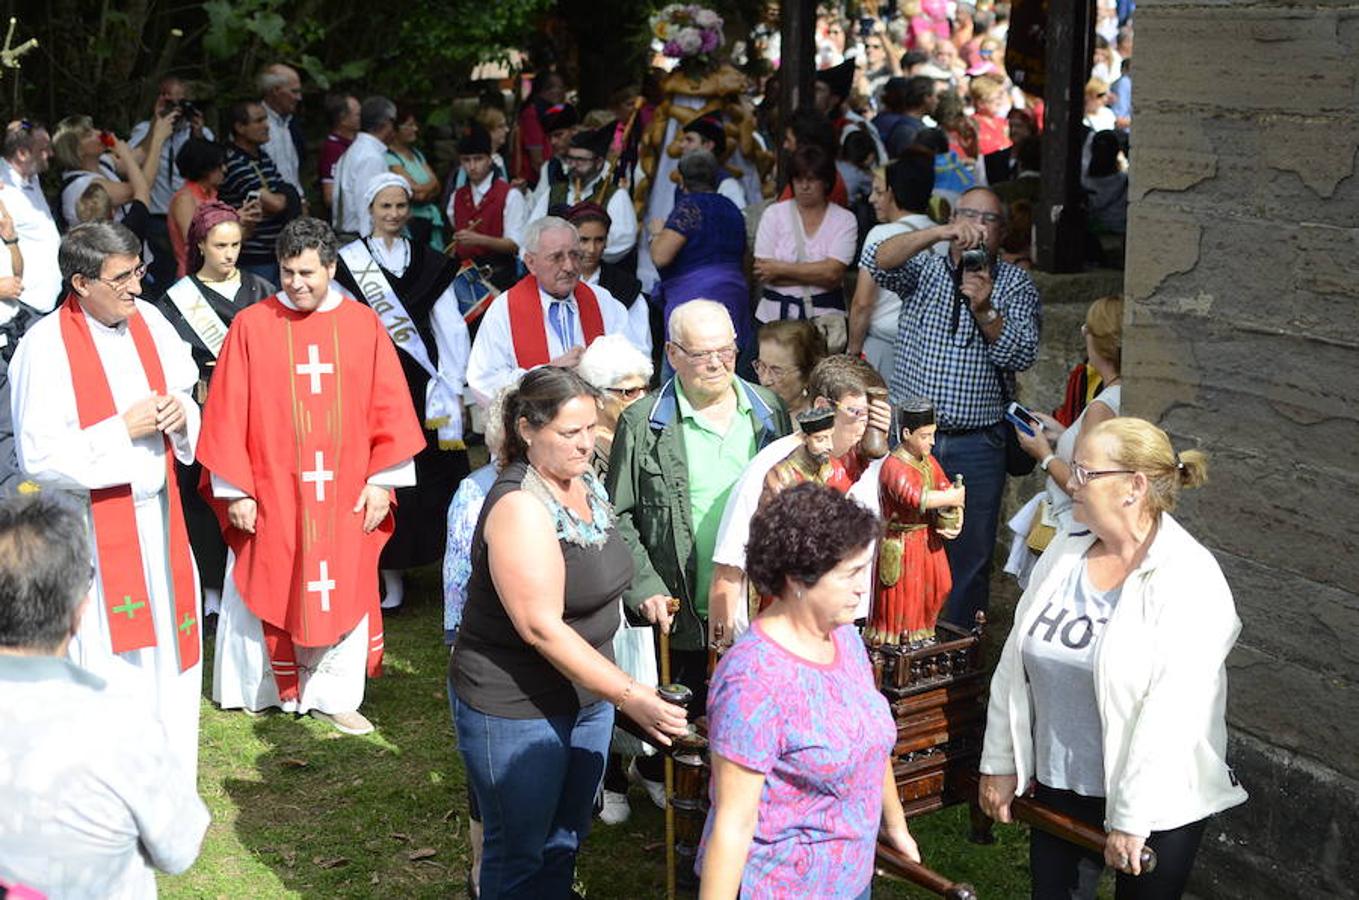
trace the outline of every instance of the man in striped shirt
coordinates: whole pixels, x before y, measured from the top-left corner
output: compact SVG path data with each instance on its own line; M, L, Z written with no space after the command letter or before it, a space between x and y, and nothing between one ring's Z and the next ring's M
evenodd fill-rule
M963 474L967 490L963 532L946 545L954 586L940 618L969 628L977 611L986 611L989 599L989 577L1006 474L1006 406L1015 395L1015 374L1030 367L1036 360L1041 328L1041 301L1036 287L1026 271L999 259L997 253L1005 228L1005 206L990 188L976 188L961 194L949 224L892 236L866 247L862 255L875 282L902 298L894 365L890 381L890 397L898 404L908 397L929 397L938 412L938 435L934 454L950 477ZM961 265L964 249L985 248L987 264L975 269ZM926 251L939 240L950 242L946 257Z
M300 199L295 189L284 181L273 161L261 147L269 138L269 122L264 107L258 102L248 101L234 104L227 113L232 142L227 147L226 176L218 191L220 199L238 209L246 234L238 262L239 267L255 273L277 287L280 282L274 243L283 226L300 213Z

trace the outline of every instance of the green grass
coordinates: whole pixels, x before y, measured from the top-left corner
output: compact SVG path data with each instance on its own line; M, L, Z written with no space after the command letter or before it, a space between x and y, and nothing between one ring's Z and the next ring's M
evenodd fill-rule
M187 874L160 879L161 895L170 898L378 897L463 898L467 867L467 820L463 771L456 751L444 686L447 651L443 646L437 571L429 570L412 580L403 614L387 620L385 677L369 682L363 711L378 727L369 737L342 736L315 720L276 714L254 719L239 712L224 712L203 700L199 786L213 817L199 860ZM632 819L618 827L595 826L580 857L578 876L590 900L653 898L664 896L663 815L634 791ZM1027 897L1027 834L1019 827L996 827L997 844L979 847L966 841L967 809L955 807L911 821L927 865L956 880L970 882L985 899ZM875 899L929 896L913 887L880 879L874 885ZM211 673L211 653L203 671Z

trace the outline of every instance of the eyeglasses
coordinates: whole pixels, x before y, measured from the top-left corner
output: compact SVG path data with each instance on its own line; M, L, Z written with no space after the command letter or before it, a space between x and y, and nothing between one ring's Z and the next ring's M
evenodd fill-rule
M107 285L116 290L126 287L131 281L140 279L146 274L148 267L144 264L141 264L129 270L111 278L103 278L101 277L93 279Z
M848 415L857 420L865 420L870 410L866 407L847 406L843 404L837 403L836 408L840 411Z
M669 342L678 349L693 363L700 363L711 360L715 360L729 366L736 358L737 350L734 344L722 348L707 350L690 350L678 342L673 340Z
M794 371L794 367L788 367L769 364L758 358L753 363L753 367L758 373L762 373L771 379L778 380Z
M1085 487L1090 481L1102 477L1123 474L1135 474L1135 470L1123 469L1089 470L1078 463L1073 463L1071 467L1074 482L1079 487Z
M635 401L644 395L647 390L646 385L623 388L617 387L609 387L604 389L609 393L624 400L631 401Z
M579 156L567 155L565 159L566 164L579 165L589 165L594 163L595 159L594 155L586 156Z
M1002 221L1002 217L999 213L987 212L969 208L961 207L956 210L956 214L964 218L972 220L978 220L986 224L995 224Z

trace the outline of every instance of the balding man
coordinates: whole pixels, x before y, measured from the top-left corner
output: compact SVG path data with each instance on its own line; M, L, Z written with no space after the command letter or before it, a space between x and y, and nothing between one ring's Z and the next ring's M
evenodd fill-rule
M368 204L364 202L365 191L373 178L389 171L386 142L393 136L397 111L394 103L384 96L372 96L361 101L359 115L359 132L337 161L333 172L332 205L332 224L342 243L371 233L372 227Z
M263 68L257 78L257 88L269 120L269 139L262 148L274 162L285 181L298 191L299 197L304 194L299 173L303 142L300 123L294 118L302 97L300 77L296 70L284 64L276 63Z
M940 618L958 625L971 626L975 614L988 606L990 567L1006 473L1007 426L1002 416L1015 391L1015 374L1030 367L1036 359L1041 325L1041 300L1029 273L998 258L997 252L1004 232L1005 209L997 195L986 187L963 192L948 224L892 236L866 247L862 258L875 281L902 299L890 392L895 403L912 396L932 399L938 415L938 435L934 453L950 477L962 474L968 487L963 531L946 545L954 586ZM940 240L950 242L947 257L926 251ZM984 250L984 257L972 259L975 250Z
M545 364L574 369L587 345L602 334L628 333L629 313L625 306L604 290L585 284L580 277L582 254L577 229L564 219L547 215L530 223L524 230L522 252L529 274L494 300L483 317L470 354L467 370L468 386L477 402L485 408L501 387L518 380L526 370ZM638 346L639 351L649 354L649 346Z
M705 709L708 599L718 527L732 487L758 451L791 430L787 412L775 394L736 376L736 331L725 306L710 300L694 300L676 307L670 317L666 355L676 374L657 391L629 406L617 424L606 483L618 517L617 528L632 549L636 574L623 599L630 609L652 621L668 622L665 606L667 597L679 598L681 605L672 630L672 679L694 690L693 710ZM638 764L653 801L663 801L664 791L660 784L660 754Z

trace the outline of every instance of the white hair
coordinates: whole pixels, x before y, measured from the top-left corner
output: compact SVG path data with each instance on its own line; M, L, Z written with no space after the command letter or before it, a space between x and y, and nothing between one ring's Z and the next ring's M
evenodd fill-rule
M735 337L735 331L730 314L726 307L717 301L702 299L694 299L678 305L671 313L668 320L668 333L671 340L678 340L688 335L688 326L698 320L719 320L725 323L730 333Z
M541 238L544 234L557 230L569 230L578 238L575 226L563 218L549 215L532 221L524 228L521 245L524 251L530 253L537 253Z
M634 347L621 333L598 336L586 349L576 367L577 374L596 389L603 391L616 386L627 377L636 376L649 383L654 370L651 360Z
M484 432L484 442L492 461L500 462L503 458L505 448L504 415L505 402L509 396L519 386L519 379L514 379L495 393L485 411Z
M261 96L266 95L271 91L287 84L296 73L291 67L281 63L275 63L267 66L260 71L256 79L257 89Z

